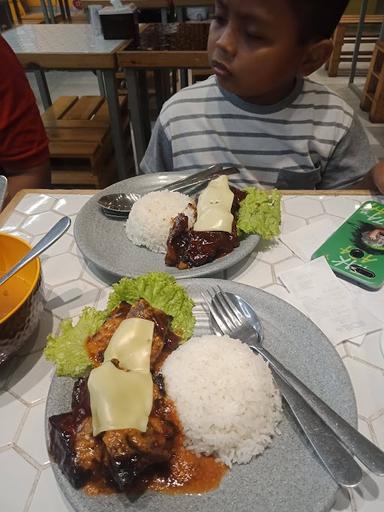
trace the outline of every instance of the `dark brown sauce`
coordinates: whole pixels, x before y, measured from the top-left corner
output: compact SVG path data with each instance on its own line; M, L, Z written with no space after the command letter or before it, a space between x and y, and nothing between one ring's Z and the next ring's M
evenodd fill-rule
M147 478L145 481L147 487L152 490L172 495L181 494L193 494L207 492L217 488L220 484L221 480L228 469L228 467L214 458L210 456L199 455L185 448L184 445L185 437L181 430L181 425L174 406L169 400L169 417L173 423L179 427L180 431L175 440L174 447L174 452L172 456L168 467L166 471L159 473L154 472L151 477Z
M137 496L149 489L166 494L193 494L207 492L218 487L228 467L213 457L196 454L184 447L185 437L175 406L169 398L164 398L165 402L164 414L167 420L175 426L178 432L174 440L170 462L159 466L152 466L149 470L138 477L131 494ZM109 324L104 326L97 334L87 340L86 348L94 365L98 366L103 361L103 353L113 333L128 312L125 305L120 305L110 317ZM165 339L164 347L154 363L152 370L154 380L161 378L161 367L165 360L172 351L176 349L180 342L180 337L171 331L163 332L164 327L155 316L154 320L157 327L162 333ZM82 488L85 493L90 496L109 495L118 492L116 488L101 475L93 474L91 481L87 482ZM83 388L79 385L79 390L75 389L75 401L73 408L81 398L80 393Z

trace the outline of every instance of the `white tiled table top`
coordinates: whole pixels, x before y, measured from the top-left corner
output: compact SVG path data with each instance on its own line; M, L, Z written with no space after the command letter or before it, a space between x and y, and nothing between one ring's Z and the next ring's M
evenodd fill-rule
M16 54L29 53L59 53L63 54L92 53L113 53L125 41L121 40L106 40L101 36L95 36L89 24L44 24L40 25L22 25L1 34L6 40Z
M52 474L44 440L44 417L45 403L53 370L51 364L45 361L42 351L48 333L57 331L60 320L67 317L76 317L85 305L104 307L110 289L89 271L76 247L72 229L41 257L46 298L46 307L40 323L40 331L35 340L0 371L0 510L6 512L73 512L60 491ZM359 414L359 430L384 450L384 338L383 331L367 335L360 347L347 341L337 347L350 375L356 396ZM74 219L81 206L89 199L89 195L57 194L53 193L30 193L21 198L0 230L23 237L34 245L62 214ZM279 241L271 247L263 243L248 260L227 271L227 278L261 288L286 300L290 297L285 289L277 282L276 275L280 270L289 268L301 261ZM285 196L283 202L282 231L287 232L326 217L344 219L369 197L365 196L320 196ZM383 512L384 508L384 479L367 473L360 487L352 491L340 491L333 511Z

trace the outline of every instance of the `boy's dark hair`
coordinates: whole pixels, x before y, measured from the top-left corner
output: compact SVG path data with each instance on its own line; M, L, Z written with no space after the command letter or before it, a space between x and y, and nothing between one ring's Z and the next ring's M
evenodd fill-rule
M287 0L299 22L299 43L304 44L310 41L314 41L323 39L327 39L331 37L350 0L332 0L327 2L323 0Z

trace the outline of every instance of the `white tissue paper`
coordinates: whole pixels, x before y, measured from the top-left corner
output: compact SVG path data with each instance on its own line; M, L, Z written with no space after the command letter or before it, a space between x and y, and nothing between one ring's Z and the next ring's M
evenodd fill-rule
M335 345L346 340L351 340L355 343L361 343L365 337L358 338L356 337L382 329L384 323L368 310L362 302L361 298L350 292L348 288L334 275L325 258L322 257L279 274L279 278L284 285L303 306L304 311Z

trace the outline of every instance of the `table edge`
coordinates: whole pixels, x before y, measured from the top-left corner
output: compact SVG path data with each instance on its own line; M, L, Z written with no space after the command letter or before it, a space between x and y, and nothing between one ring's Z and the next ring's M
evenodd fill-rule
M0 213L0 227L3 226L8 218L14 210L16 206L22 199L26 195L31 193L40 194L55 195L59 194L74 195L88 195L97 193L100 189L23 189L16 194L8 204ZM367 189L348 189L344 190L340 189L314 190L306 190L302 189L298 190L293 189L291 190L281 190L282 195L325 196L364 196L362 195L371 196L375 193Z

